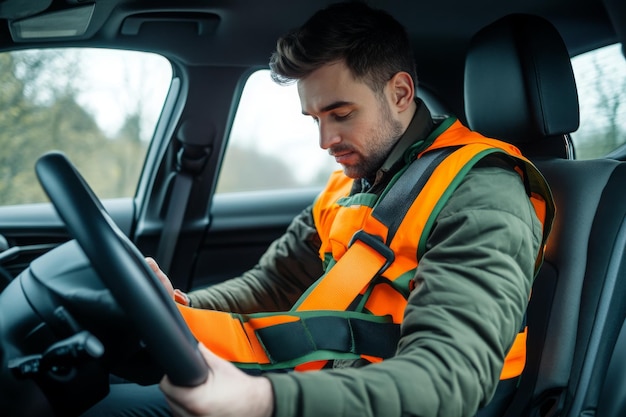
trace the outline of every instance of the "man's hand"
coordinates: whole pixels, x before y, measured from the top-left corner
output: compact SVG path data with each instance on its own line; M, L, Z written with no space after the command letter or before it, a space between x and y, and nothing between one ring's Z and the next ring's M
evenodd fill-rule
M165 288L168 293L172 299L179 303L187 306L191 306L189 297L182 291L178 289L174 289L172 284L167 276L160 268L157 263L154 259L150 257L146 257L145 259L147 263L152 270L156 275Z
M148 265L156 275L165 288L168 293L173 300L174 298L174 289L171 282L167 276L159 267L157 263L154 259L150 257L146 257L145 259Z
M273 393L270 381L263 377L256 377L245 374L230 363L220 358L211 352L203 345L199 343L199 348L210 369L207 381L196 387L180 387L173 385L166 376L161 380L160 386L173 412L176 417L271 417L273 412Z

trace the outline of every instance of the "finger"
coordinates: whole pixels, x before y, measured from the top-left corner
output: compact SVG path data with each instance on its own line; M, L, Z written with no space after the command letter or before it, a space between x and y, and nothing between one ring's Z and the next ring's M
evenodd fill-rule
M145 257L145 260L148 265L155 273L162 272L159 267L156 261L151 257Z
M173 300L174 296L174 289L168 277L163 272L159 267L157 263L153 258L149 257L145 257L145 261L165 288L169 295Z

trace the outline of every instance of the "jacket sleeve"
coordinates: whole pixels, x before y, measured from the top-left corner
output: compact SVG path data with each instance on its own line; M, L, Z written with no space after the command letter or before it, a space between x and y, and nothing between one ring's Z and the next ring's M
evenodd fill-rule
M409 416L436 417L473 416L491 397L497 384L505 355L521 325L534 275L535 258L541 241L541 226L535 215L519 176L512 171L490 166L473 168L453 194L437 218L415 276L416 287L409 298L401 330L401 336L395 356L380 363L354 368L266 375L271 381L275 397L275 417L360 416Z
M317 279L322 275L322 263L318 254L320 243L319 237L314 226L311 208L310 206L295 217L284 234L270 245L255 267L239 277L188 294L194 307L242 313L289 310L302 293Z

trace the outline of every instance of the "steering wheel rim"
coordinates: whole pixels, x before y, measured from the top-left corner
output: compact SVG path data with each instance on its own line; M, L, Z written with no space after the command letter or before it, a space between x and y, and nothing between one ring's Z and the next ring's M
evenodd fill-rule
M163 370L173 384L180 386L197 386L207 379L209 368L198 349L197 342L167 293L139 251L117 226L82 176L62 152L49 152L38 159L35 168L39 181L70 233L80 245L95 270L127 316L145 344L148 351L155 361Z

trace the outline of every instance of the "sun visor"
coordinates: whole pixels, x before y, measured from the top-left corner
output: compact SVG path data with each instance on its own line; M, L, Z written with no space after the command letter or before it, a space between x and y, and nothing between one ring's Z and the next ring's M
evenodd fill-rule
M54 39L80 37L86 33L88 27L92 17L95 5L94 3L86 5L42 14L14 21L10 23L10 32L12 37L15 42L25 42L31 40Z

